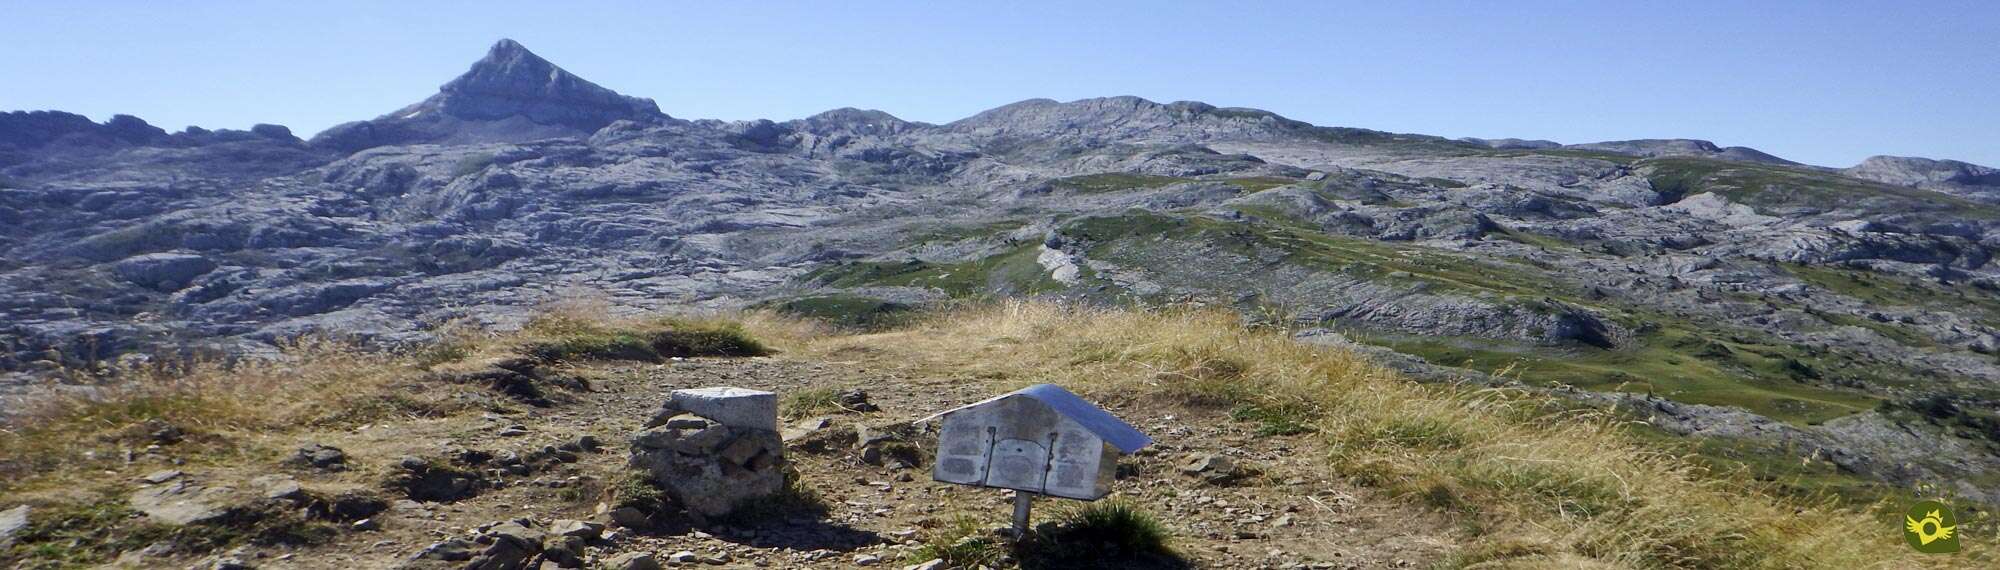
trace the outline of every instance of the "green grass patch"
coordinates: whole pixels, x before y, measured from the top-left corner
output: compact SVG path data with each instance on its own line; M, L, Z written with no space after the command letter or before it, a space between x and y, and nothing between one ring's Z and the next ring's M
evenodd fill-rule
M1101 173L1060 178L1052 182L1053 187L1086 194L1138 189L1157 188L1190 180L1175 177L1126 173Z
M802 297L760 304L781 314L824 322L846 329L874 330L897 325L913 315L916 307L869 297L853 295L835 294Z
M1923 307L1943 309L1968 314L1990 326L2000 326L2000 295L1963 283L1942 283L1837 266L1784 263L1778 267L1814 287L1859 300L1875 306L1896 307Z
M531 357L548 362L587 360L624 360L657 361L664 358L717 356L734 357L766 355L771 351L736 323L729 322L665 319L628 328L564 317L546 316L530 323L526 330L537 339L524 345L521 352Z
M1244 178L1232 178L1224 181L1239 187L1246 193L1255 193L1300 182L1299 180L1277 177L1248 177Z
M1938 345L1930 338L1902 326L1846 314L1821 312L1814 311L1815 316L1835 326L1849 326L1865 328L1905 346L1916 348L1933 348Z
M917 232L911 239L911 243L954 242L969 239L991 237L1027 226L1027 222L1019 220L1002 220L980 224L946 225Z
M1913 216L1919 219L2000 219L2000 208L1938 192L1861 180L1830 173L1781 166L1697 158L1653 158L1636 162L1656 191L1666 195L1670 201L1704 192L1715 192L1736 202L1764 208L1798 208L1818 210L1853 208L1867 212Z
M1500 231L1491 235L1495 235L1500 238L1548 250L1573 250L1578 249L1575 245L1560 238L1521 230L1503 226Z
M1566 299L1570 297L1561 280L1552 278L1539 268L1492 259L1482 259L1416 246L1326 234L1278 212L1255 210L1261 220L1245 222L1137 211L1121 215L1079 219L1058 231L1092 244L1089 257L1163 269L1143 258L1155 249L1177 247L1160 239L1262 260L1271 252L1283 253L1283 258L1269 266L1295 265L1348 274L1372 280L1399 281L1470 293Z
M1357 338L1421 358L1434 364L1491 372L1504 371L1534 385L1565 384L1598 391L1649 393L1680 402L1738 407L1779 420L1799 424L1812 424L1874 408L1880 400L1866 395L1823 387L1816 382L1826 366L1813 364L1817 359L1787 347L1713 338L1685 330L1671 329L1646 335L1635 346L1612 349L1584 347L1551 350L1547 347L1515 346L1493 339L1451 339L1361 335Z
M897 262L862 262L846 263L817 270L804 277L806 281L824 286L844 288L875 286L897 286L934 288L954 297L974 297L990 295L1035 294L1062 290L1065 286L1048 277L1046 270L1036 261L1039 251L1039 244L1023 244L1010 251L981 259L957 263L932 263L916 260Z

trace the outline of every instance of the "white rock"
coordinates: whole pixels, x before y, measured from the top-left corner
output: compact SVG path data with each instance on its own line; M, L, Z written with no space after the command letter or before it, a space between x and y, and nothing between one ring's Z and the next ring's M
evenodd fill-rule
M30 509L28 505L22 505L0 512L0 549L11 545L17 532L27 526Z
M777 396L771 392L733 387L711 387L705 388L674 390L671 395L667 407L695 414L730 427L751 428L777 432Z

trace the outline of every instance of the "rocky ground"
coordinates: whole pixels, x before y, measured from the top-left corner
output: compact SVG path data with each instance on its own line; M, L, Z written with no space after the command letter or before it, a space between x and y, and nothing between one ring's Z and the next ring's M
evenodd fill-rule
M1000 389L952 373L912 371L869 351L855 350L832 362L779 357L686 359L661 364L629 363L590 364L567 371L590 380L589 391L564 392L552 408L460 419L383 422L298 443L335 470L313 467L306 458L281 467L177 465L171 451L140 456L162 469L136 495L171 494L192 499L151 507L163 513L226 507L229 493L205 494L222 487L276 496L372 493L383 487L419 490L369 509L361 505L331 542L305 548L249 547L194 560L174 553L136 550L119 559L131 565L276 568L457 567L452 551L496 561L513 557L477 540L536 542L518 555L530 559L566 534L581 537L577 563L587 567L629 567L642 552L667 566L818 568L921 565L920 545L966 516L985 528L1004 524L1012 505L1006 492L932 482L924 459L909 466L870 450L892 440L927 445L926 432L900 429L914 419L990 396ZM1172 548L1191 566L1209 568L1426 568L1452 549L1455 531L1439 516L1399 505L1371 491L1330 479L1304 436L1258 436L1255 424L1234 421L1214 409L1165 409L1111 401L1111 410L1158 441L1155 446L1123 460L1112 500L1128 501L1157 516L1172 533ZM825 509L770 513L759 520L698 522L676 517L652 529L624 528L602 505L605 488L626 475L627 436L638 431L674 388L736 386L793 394L814 390L865 391L865 406L857 398L829 414L787 419L787 458ZM443 465L471 449L502 458L524 457L521 470L468 471L464 482L432 481L404 488L384 481L411 477L412 456ZM1036 504L1041 518L1066 504L1046 498ZM878 434L865 446L854 438L856 428Z

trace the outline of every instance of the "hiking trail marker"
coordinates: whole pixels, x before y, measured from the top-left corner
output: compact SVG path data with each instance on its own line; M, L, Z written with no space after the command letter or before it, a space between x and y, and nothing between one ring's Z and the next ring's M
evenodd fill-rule
M1044 495L1094 502L1109 493L1115 477L1117 457L1134 452L1152 443L1147 436L1107 412L1054 384L1041 384L923 418L916 423L942 418L932 479L943 482L1015 490L1014 529L1017 537L1025 535L1033 495Z

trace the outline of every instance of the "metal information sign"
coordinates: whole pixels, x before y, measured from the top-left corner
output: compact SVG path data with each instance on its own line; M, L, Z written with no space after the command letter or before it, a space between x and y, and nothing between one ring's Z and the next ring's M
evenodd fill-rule
M1114 477L1117 458L1151 444L1151 439L1117 418L1056 385L1041 384L930 416L918 422L941 418L938 449L933 471L934 481L1016 490L1015 530L1024 532L1031 498L1037 494L1089 501L1108 495Z

